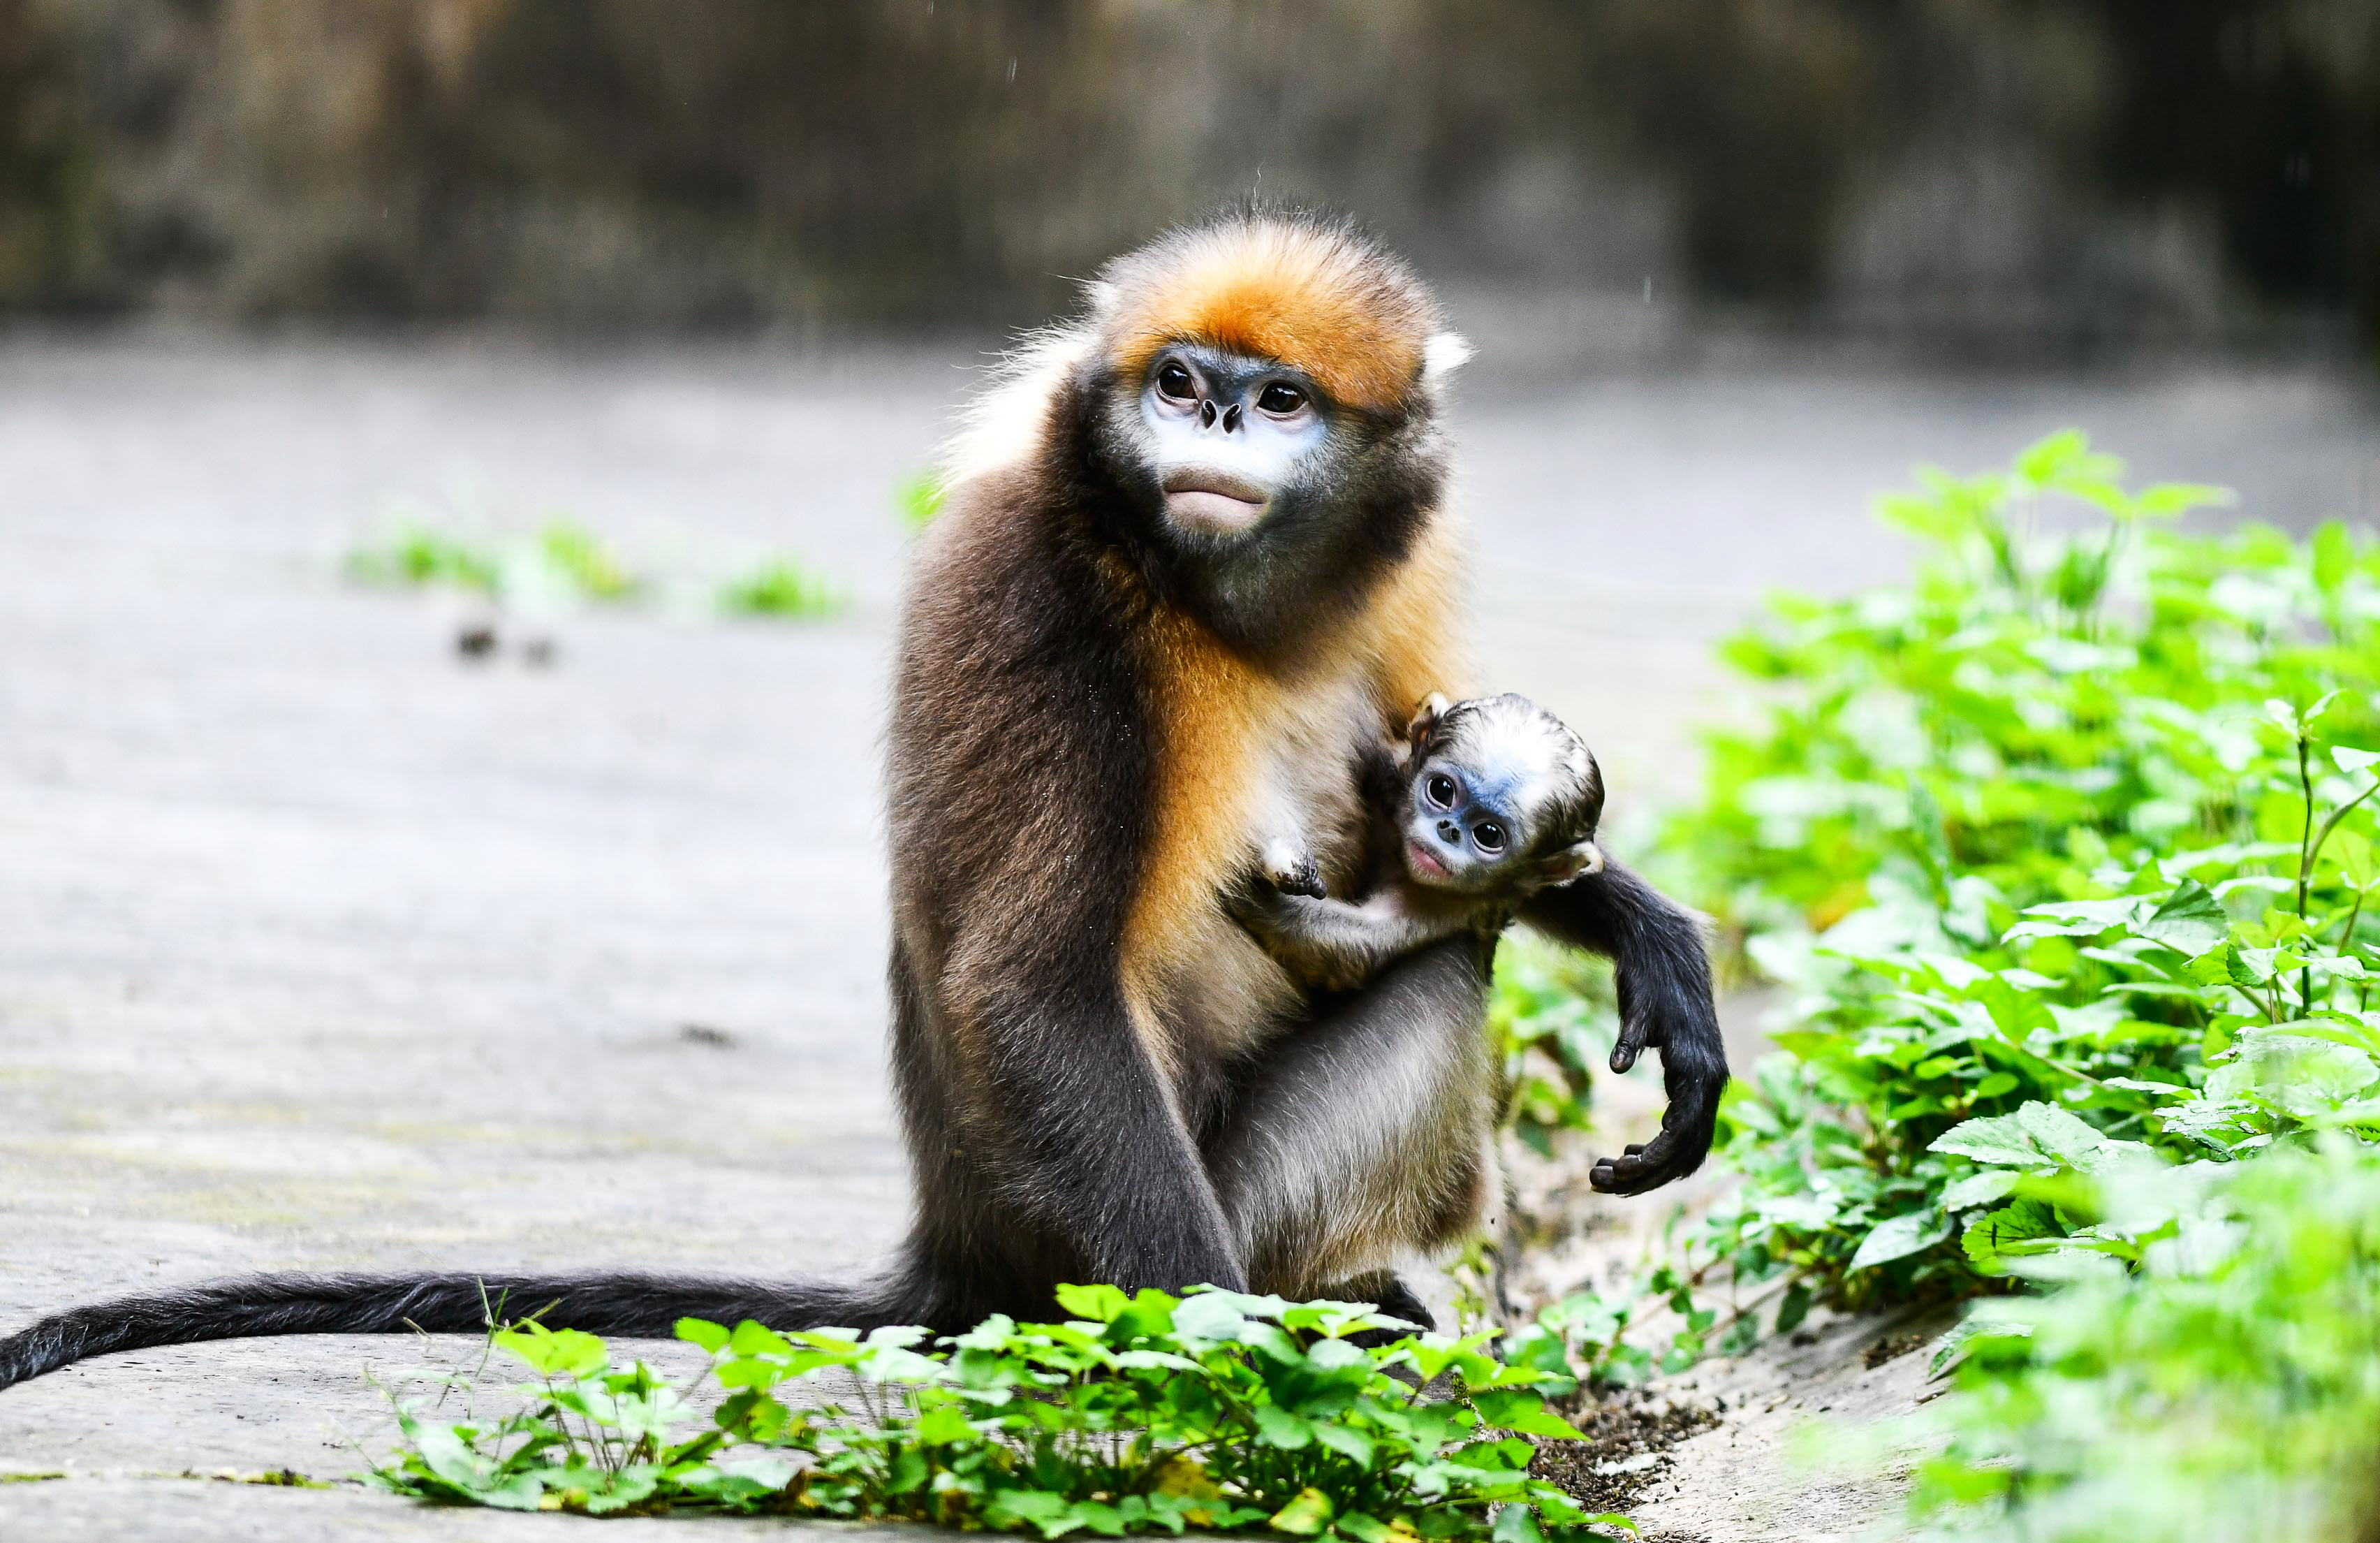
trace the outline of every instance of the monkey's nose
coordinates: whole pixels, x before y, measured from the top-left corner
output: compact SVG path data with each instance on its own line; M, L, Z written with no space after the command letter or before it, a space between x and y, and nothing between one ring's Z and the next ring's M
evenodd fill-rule
M1235 404L1224 412L1222 419L1222 427L1225 433L1235 431L1243 419L1244 412L1242 406Z
M1437 826L1438 832L1441 840L1450 845L1459 845L1459 829L1452 820L1441 820Z
M1199 411L1199 419L1202 428L1212 428L1218 418L1218 409L1212 400L1202 402Z

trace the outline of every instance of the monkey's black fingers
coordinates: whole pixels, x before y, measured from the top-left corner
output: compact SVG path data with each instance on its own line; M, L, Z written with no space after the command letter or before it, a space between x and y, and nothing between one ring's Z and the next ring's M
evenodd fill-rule
M1330 897L1318 868L1309 862L1304 869L1288 874L1275 877L1276 887L1283 893L1307 897L1319 900Z
M1633 1196L1644 1193L1693 1172L1700 1164L1706 1146L1687 1158L1666 1131L1642 1148L1618 1158L1598 1159L1589 1173L1591 1186L1598 1192L1619 1196Z
M1690 1174L1701 1166L1714 1139L1720 1093L1728 1078L1723 1058L1700 1052L1695 1045L1679 1045L1664 1051L1665 1086L1670 1100L1659 1132L1650 1142L1627 1147L1621 1157L1597 1160L1590 1172L1590 1184L1597 1191L1617 1195L1637 1195Z
M1621 1027L1609 1060L1610 1068L1616 1074L1624 1074L1631 1070L1645 1049L1661 1045L1661 1039L1657 1033L1655 1017L1648 1014L1633 1014L1623 1016Z

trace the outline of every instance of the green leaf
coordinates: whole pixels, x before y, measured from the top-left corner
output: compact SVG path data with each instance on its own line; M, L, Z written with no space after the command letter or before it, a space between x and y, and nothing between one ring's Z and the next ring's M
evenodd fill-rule
M714 1355L724 1349L729 1342L729 1331L721 1325L698 1318L685 1318L677 1320L675 1327L676 1337Z
M596 1336L574 1330L552 1330L533 1320L516 1330L497 1330L491 1342L524 1362L542 1377L590 1378L602 1370L608 1362L604 1343Z
M2014 1119L2039 1149L2069 1165L2081 1166L2106 1143L2106 1137L2094 1127L2070 1112L2046 1103L2033 1100L2021 1106Z
M1312 1440L1318 1445L1339 1453L1361 1468L1369 1468L1375 1460L1376 1444L1370 1436L1352 1427L1325 1420L1314 1423L1311 1428Z
M2204 884L2186 878L2135 930L2188 955L2198 956L2227 939L2229 920L2222 905Z
M2193 982L2208 986L2232 985L2240 986L2260 986L2271 978L2269 967L2260 967L2249 955L2253 951L2244 951L2227 942L2187 962L2183 974Z
M2311 541L2311 573L2318 589L2325 594L2336 594L2353 569L2355 557L2354 541L2343 522L2334 519L2325 522L2315 529Z
M1492 1543L1547 1543L1536 1514L1528 1506L1515 1503L1504 1506L1499 1514L1491 1533Z
M1062 1308L1078 1318L1103 1324L1111 1322L1131 1306L1132 1299L1119 1288L1107 1284L1084 1285L1062 1284L1055 1288L1055 1296Z
M1973 1173L1949 1185L1943 1192L1941 1205L1946 1211L1959 1210L1997 1201L2010 1193L2022 1180L2022 1175L2010 1168L1995 1168Z
M1269 1403L1257 1404L1252 1412L1259 1440L1267 1445L1285 1450L1301 1450L1314 1439L1315 1428L1311 1422Z
M1471 1401L1488 1425L1523 1434L1565 1440L1585 1440L1585 1434L1546 1407L1544 1397L1534 1391L1513 1391L1475 1393Z
M729 1347L735 1355L747 1357L764 1355L791 1356L794 1347L789 1341L755 1321L747 1319L737 1325L730 1336Z
M2018 1115L1979 1117L1967 1120L1935 1138L1926 1148L1936 1152L1966 1156L1980 1162L2027 1167L2041 1166L2046 1159Z
M1299 1537L1310 1537L1320 1532L1333 1515L1333 1506L1329 1497L1319 1488L1309 1487L1303 1489L1286 1505L1270 1516L1269 1524L1275 1530Z
M1961 1246L1971 1263L1985 1273L1998 1273L2003 1254L2037 1239L2062 1237L2064 1230L2058 1223L2050 1208L2038 1200L2022 1199L1983 1216L1967 1227L1961 1238Z
M2331 757L2341 772L2350 776L2373 772L2375 767L2380 767L2380 753L2335 745L2330 750Z
M1949 1218L1937 1213L1914 1212L1890 1218L1874 1227L1867 1234L1845 1269L1855 1270L1888 1262L1917 1253L1949 1236L1953 1225Z

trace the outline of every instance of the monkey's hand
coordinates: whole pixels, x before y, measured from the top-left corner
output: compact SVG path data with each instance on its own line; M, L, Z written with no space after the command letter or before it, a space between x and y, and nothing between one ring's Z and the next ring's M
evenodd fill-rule
M1685 1176L1700 1167L1714 1138L1719 1096L1729 1076L1699 919L1615 861L1603 869L1547 889L1524 905L1524 919L1560 941L1604 954L1614 960L1621 1029L1610 1059L1612 1072L1625 1074L1647 1048L1660 1050L1669 1107L1654 1139L1597 1161L1589 1174L1593 1188L1609 1194L1636 1195Z
M1281 894L1307 896L1318 900L1329 897L1314 856L1302 843L1278 836L1265 844L1260 864L1265 877Z

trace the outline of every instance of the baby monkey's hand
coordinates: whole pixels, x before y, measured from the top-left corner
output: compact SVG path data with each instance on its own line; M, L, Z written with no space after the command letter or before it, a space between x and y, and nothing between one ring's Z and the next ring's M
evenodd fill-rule
M1329 897L1315 857L1303 844L1284 838L1267 843L1261 855L1261 867L1265 877L1279 893L1321 899Z

